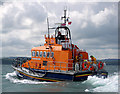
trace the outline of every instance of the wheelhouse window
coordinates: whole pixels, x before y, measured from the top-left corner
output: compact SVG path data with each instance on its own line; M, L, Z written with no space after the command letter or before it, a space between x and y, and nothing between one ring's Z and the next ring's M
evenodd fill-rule
M32 57L35 57L35 51L32 51Z
M51 57L54 57L54 52L51 52Z
M47 58L49 58L50 52L47 52Z
M40 51L40 57L42 57L42 51Z
M39 55L39 51L36 52L36 57L40 56Z
M46 52L44 50L43 57L46 57Z

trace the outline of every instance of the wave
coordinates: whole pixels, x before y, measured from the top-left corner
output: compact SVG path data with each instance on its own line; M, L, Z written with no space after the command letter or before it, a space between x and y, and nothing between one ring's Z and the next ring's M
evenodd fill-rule
M37 82L39 81L35 81L24 79L19 79L18 80L17 75L15 71L11 73L7 73L5 76L6 79L11 80L9 81L13 83L24 84L40 84L43 83L41 84L48 83L52 83L50 82L39 82L41 81Z
M108 78L105 79L99 78L95 76L91 77L93 76L89 76L87 81L84 81L83 84L90 84L95 88L89 89L85 89L85 92L118 92L118 73L115 72L113 75L109 75Z

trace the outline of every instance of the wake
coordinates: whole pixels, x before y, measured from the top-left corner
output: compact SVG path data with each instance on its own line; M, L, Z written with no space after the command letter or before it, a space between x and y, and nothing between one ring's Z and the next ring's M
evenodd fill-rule
M50 82L39 82L41 81L37 82L39 81L35 81L24 79L18 79L15 71L11 73L7 73L5 76L6 79L11 80L9 81L13 83L24 84L40 84L43 83L41 84L48 83L52 83Z
M91 77L93 76L89 76L87 81L84 81L83 84L89 84L87 83L92 84L93 87L96 87L92 89L86 89L85 92L118 92L118 73L115 72L113 75L109 75L108 78L105 79L99 78L95 76Z

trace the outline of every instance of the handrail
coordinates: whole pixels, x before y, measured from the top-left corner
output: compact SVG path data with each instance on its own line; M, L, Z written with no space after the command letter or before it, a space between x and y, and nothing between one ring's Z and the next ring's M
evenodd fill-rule
M72 70L72 72L74 68L74 64L71 62L67 62L69 63L65 62L53 61L48 61L47 65L48 64L49 65L45 66L45 70L48 70L46 69L50 70L50 68L53 68L55 72L57 70L63 71L63 69L67 72L67 71ZM66 68L65 66L62 66L62 64L66 64ZM54 64L54 66L50 66L50 64ZM72 66L67 66L70 65ZM58 66L58 64L59 64L59 65ZM66 69L67 70L65 70L65 69Z
M67 62L53 61L48 61L47 64L48 65L43 67L45 67L45 71L48 70L52 70L57 71L56 70L64 71L68 72L66 71L72 70L73 72L74 68L74 63L72 62ZM29 61L27 61L28 63L29 68L30 68ZM67 59L71 61L74 59ZM52 67L51 65L52 63ZM54 64L54 65L53 66L53 64ZM53 68L54 69L52 69L52 68Z
M49 61L47 62L51 62L62 63L66 63L66 62L54 61Z

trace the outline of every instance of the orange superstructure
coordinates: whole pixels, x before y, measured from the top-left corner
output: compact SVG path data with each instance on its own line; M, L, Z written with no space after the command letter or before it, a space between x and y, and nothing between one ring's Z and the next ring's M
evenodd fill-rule
M88 59L88 53L86 52L81 51L83 50L79 50L79 48L75 45L69 43L70 39L59 41L62 42L58 44L56 41L56 38L52 36L46 37L45 35L45 39L46 43L42 46L32 48L31 53L32 53L31 56L32 57L30 61L23 64L22 66L26 67L27 68L31 68L45 70L62 70L64 71L69 70L73 70L73 66L75 62L75 58L78 54L79 52L82 56L82 59Z

